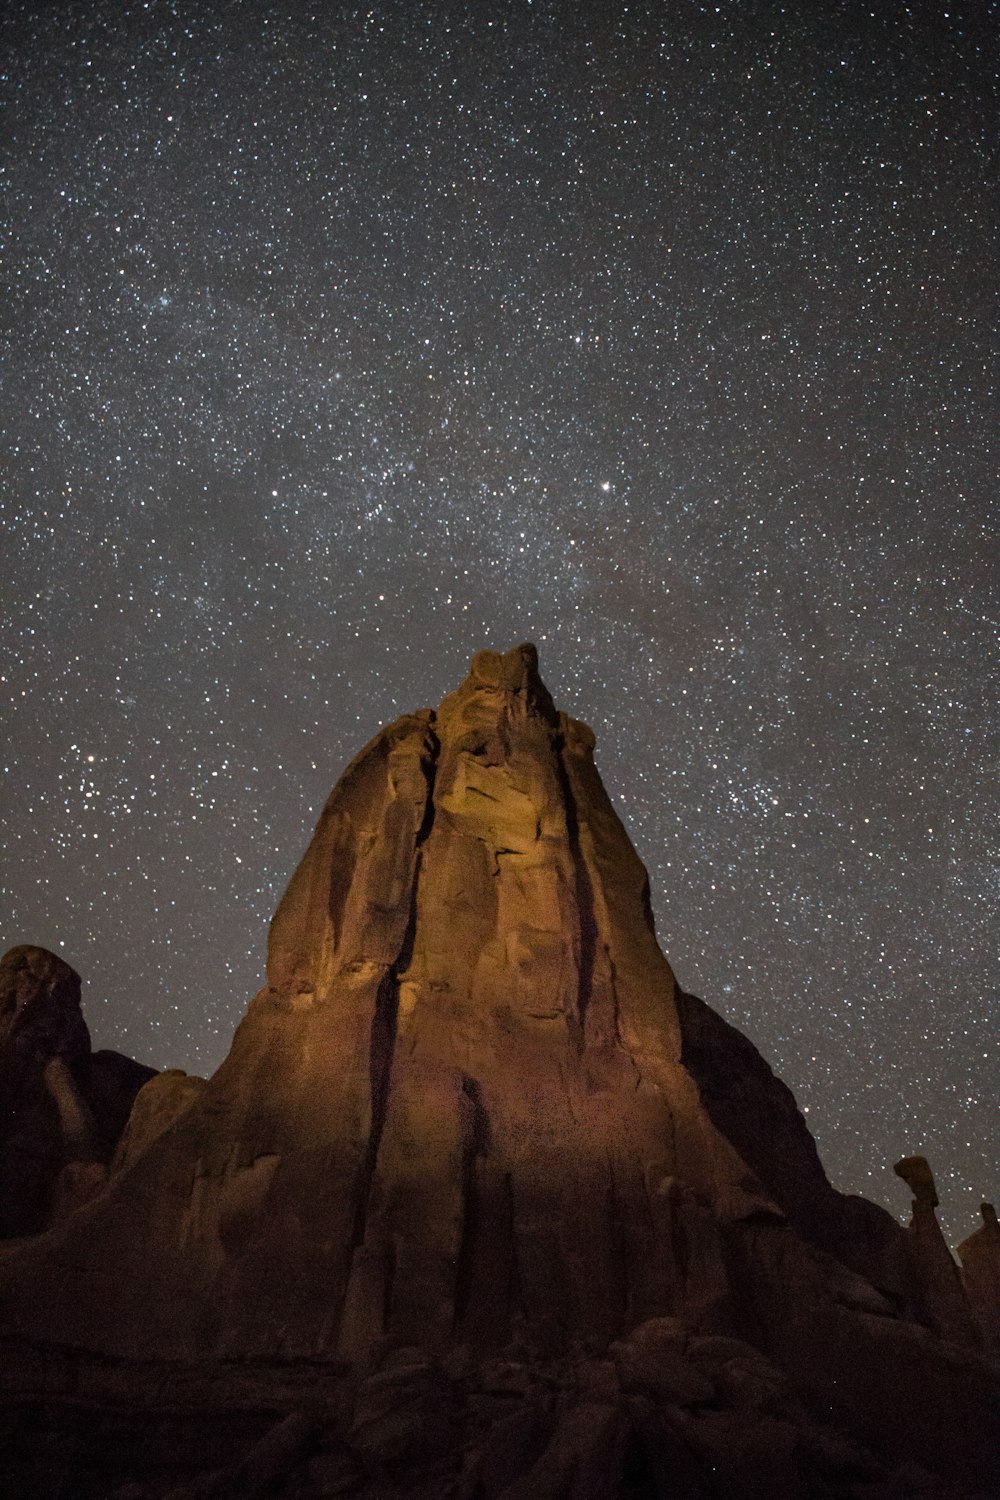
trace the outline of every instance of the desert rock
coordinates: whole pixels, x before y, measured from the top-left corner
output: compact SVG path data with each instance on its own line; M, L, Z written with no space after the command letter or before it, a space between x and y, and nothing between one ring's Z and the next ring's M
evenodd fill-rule
M104 1166L114 1150L136 1093L154 1071L110 1051L92 1054L89 1032L80 1010L80 977L59 957L42 948L24 945L11 949L0 961L0 1238L34 1233L86 1200L105 1180Z
M206 1082L166 1073L139 1093L105 1190L52 1228L0 1256L0 1331L13 1349L74 1348L70 1390L159 1360L156 1392L179 1383L248 1408L247 1381L281 1393L261 1402L254 1442L274 1428L281 1460L348 1492L589 1497L671 1491L687 1494L891 1495L900 1464L913 1464L909 1493L941 1474L942 1496L990 1484L998 1453L996 1376L983 1357L968 1300L921 1186L912 1229L830 1186L795 1101L746 1038L678 986L655 935L646 876L595 769L591 730L556 711L529 647L474 656L467 680L437 708L405 716L374 737L335 786L271 925L266 986L251 1003L223 1066ZM319 1426L274 1424L302 1409L300 1382L325 1392ZM212 1472L239 1474L237 1458Z
M983 1225L958 1246L958 1254L962 1268L962 1278L971 1309L985 1347L995 1358L1000 1359L1000 1228L995 1207L989 1203L983 1203L981 1210Z

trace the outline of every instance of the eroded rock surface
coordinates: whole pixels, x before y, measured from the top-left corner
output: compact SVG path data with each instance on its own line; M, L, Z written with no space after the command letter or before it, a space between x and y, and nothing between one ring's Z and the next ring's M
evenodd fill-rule
M1000 1361L1000 1228L995 1207L988 1202L981 1205L983 1225L958 1246L958 1254L962 1269L962 1278L972 1313L985 1348Z
M605 1338L664 1308L697 1306L706 1316L730 1295L720 1221L770 1207L727 1141L712 1129L682 1066L673 975L654 938L644 873L594 771L590 730L556 713L527 650L476 656L467 682L434 713L407 716L377 736L336 787L272 925L267 988L253 1001L226 1062L185 1114L148 1149L87 1219L39 1246L29 1275L46 1277L51 1324L91 1345L134 1353L154 1340L183 1353L291 1353L356 1357L382 1336L439 1348L458 1337L477 1346L502 1344L524 1327L543 1345L577 1334ZM123 1270L108 1288L117 1316L95 1319L70 1289L80 1263ZM151 1302L141 1289L152 1279L162 1292Z
M79 975L58 956L38 946L15 946L0 961L0 1238L34 1233L90 1198L106 1179L105 1165L114 1150L138 1090L154 1071L111 1051L92 1053L89 1033L81 1012Z
M903 1460L974 1487L996 1462L996 1388L977 1347L963 1288L949 1318L911 1235L875 1207L832 1191L793 1099L749 1043L699 1001L680 993L654 934L645 873L596 773L591 731L555 710L529 647L475 656L466 682L439 707L398 719L356 757L332 793L271 926L266 986L252 1002L225 1063L207 1083L166 1074L141 1090L105 1193L0 1263L0 1327L12 1339L73 1345L108 1359L189 1361L199 1369L297 1368L338 1373L336 1438L308 1457L311 1429L293 1424L273 1446L316 1472L317 1493L387 1493L409 1471L433 1494L568 1496L655 1493L680 1473L693 1494L873 1494Z
M252 1495L317 1500L347 1495L360 1500L717 1500L993 1500L988 1474L963 1482L842 1429L803 1403L783 1370L753 1346L732 1337L704 1335L676 1318L641 1325L601 1354L573 1345L557 1358L540 1358L517 1346L480 1361L403 1346L374 1353L362 1378L334 1381L297 1366L239 1365L223 1387L201 1368L154 1366L128 1398L129 1370L104 1360L90 1372L79 1364L62 1372L71 1389L64 1395L50 1367L47 1420L60 1422L60 1443L33 1443L23 1406L14 1420L0 1400L0 1445L6 1458L4 1500L33 1500L70 1493L82 1500L248 1500Z
M188 1111L200 1096L205 1086L205 1080L180 1070L169 1069L147 1080L137 1094L111 1163L111 1175L117 1176L129 1168L173 1125Z
M906 1244L926 1323L944 1338L954 1339L964 1344L976 1342L975 1320L954 1259L935 1215L939 1200L930 1166L924 1156L913 1156L897 1161L893 1170L914 1192L911 1219Z

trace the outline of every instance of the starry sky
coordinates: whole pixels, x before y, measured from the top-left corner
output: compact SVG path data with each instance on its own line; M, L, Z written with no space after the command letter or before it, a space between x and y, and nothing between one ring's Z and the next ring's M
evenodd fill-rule
M267 923L332 783L378 726L451 690L475 649L534 639L556 703L595 728L601 774L650 872L660 938L680 980L749 1034L798 1096L834 1182L905 1213L910 1194L890 1171L898 1155L927 1153L956 1239L973 1229L979 1198L997 1194L996 862L989 672L996 635L989 511L996 491L997 4L587 2L398 0L316 6L180 0L95 4L4 6L2 196L3 847L0 941L49 945L79 969L94 1043L204 1074L219 1064L263 967Z

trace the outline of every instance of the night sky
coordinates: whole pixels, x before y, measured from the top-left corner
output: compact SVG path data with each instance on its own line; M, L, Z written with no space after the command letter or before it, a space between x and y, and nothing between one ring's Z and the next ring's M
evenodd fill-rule
M267 923L329 790L348 760L382 724L451 690L474 650L534 640L557 705L594 726L605 783L650 871L660 939L680 980L748 1033L799 1097L834 1182L906 1212L910 1193L890 1172L899 1155L929 1155L953 1235L972 1230L980 1197L997 1195L997 1023L990 514L996 479L997 80L1000 8L990 4L530 3L150 4L6 4L3 44L3 236L4 860L0 942L49 945L80 970L94 1044L204 1074L218 1065L263 969Z

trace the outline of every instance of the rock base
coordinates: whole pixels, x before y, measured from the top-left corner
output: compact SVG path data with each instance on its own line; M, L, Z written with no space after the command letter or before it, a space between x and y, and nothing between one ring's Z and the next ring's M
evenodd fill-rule
M674 1318L652 1319L627 1338L602 1349L579 1347L557 1360L545 1360L516 1345L490 1360L469 1361L457 1353L438 1363L416 1348L385 1349L364 1373L304 1363L137 1366L20 1344L1 1350L8 1391L0 1395L0 1444L7 1462L0 1489L4 1500L250 1500L254 1497L449 1500L825 1500L989 1500L993 1489L948 1479L865 1446L798 1400L782 1372L753 1347L736 1339L697 1333Z

